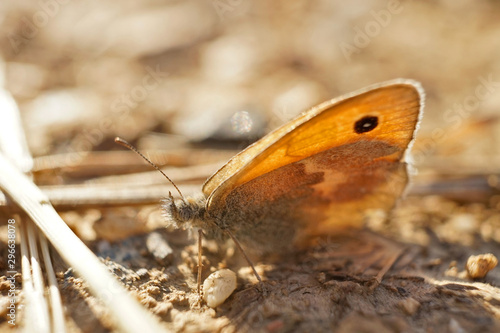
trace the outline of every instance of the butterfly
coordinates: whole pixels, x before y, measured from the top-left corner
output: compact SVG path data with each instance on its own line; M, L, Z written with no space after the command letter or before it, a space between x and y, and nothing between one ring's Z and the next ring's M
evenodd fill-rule
M201 194L191 197L174 198L171 194L163 201L162 209L169 225L179 228L195 228L199 230L199 252L201 252L201 236L218 239L231 238L242 251L259 281L261 279L243 248L266 252L281 253L306 246L317 236L334 234L346 228L359 227L370 210L381 209L386 211L392 208L408 184L408 154L421 118L424 101L424 93L419 82L407 79L399 79L377 84L319 104L254 143L232 158L204 183ZM200 286L201 268L198 272L198 291Z

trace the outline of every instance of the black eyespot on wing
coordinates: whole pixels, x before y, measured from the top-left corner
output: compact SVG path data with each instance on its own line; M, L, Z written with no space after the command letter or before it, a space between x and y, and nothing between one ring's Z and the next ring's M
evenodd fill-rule
M377 127L378 125L378 117L374 116L366 116L354 123L354 128L355 132L359 134L371 131Z

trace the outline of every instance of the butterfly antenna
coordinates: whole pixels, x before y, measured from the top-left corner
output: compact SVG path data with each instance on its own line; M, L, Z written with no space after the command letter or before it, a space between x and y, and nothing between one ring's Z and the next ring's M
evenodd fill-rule
M173 181L155 164L151 161L145 156L136 148L132 145L123 139L119 137L117 137L113 140L117 143L127 148L136 153L140 156L147 162L163 175L175 188L178 192L183 200L185 200L185 198L179 189Z

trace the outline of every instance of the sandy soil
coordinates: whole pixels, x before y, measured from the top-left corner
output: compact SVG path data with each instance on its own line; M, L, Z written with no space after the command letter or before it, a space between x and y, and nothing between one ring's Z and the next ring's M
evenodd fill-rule
M389 217L373 216L365 229L346 235L318 240L316 247L281 258L254 258L268 294L264 295L241 255L231 244L204 243L204 279L210 272L226 267L238 273L238 288L217 310L199 304L196 289L197 246L188 232L166 230L157 204L91 205L79 202L57 208L64 219L132 293L173 332L301 332L305 331L368 332L498 332L500 328L500 273L496 267L483 278L472 280L464 271L469 256L490 253L500 256L500 189L498 179L500 172L500 91L499 87L500 5L491 1L438 1L433 3L410 1L292 1L160 1L46 1L3 2L0 17L0 80L18 103L30 149L36 161L34 173L36 184L66 186L102 182L108 176L151 170L133 154L111 155L123 150L112 141L118 134L149 153L157 164L175 167L169 174L182 188L199 188L207 174L244 146L316 103L380 81L403 77L421 81L427 95L425 113L414 149L415 186ZM85 282L54 253L68 332L108 332L114 329L102 304L89 293ZM0 261L0 304L8 300L7 266L5 260ZM5 206L0 210L1 244L6 244L6 221L16 215L13 207ZM2 305L0 331L11 331L6 313ZM188 168L199 165L210 165L199 174ZM1 245L1 258L7 258L6 246Z

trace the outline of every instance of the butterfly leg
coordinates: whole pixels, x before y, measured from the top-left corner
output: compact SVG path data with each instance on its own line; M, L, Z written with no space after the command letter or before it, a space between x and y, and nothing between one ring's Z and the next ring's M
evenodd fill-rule
M202 269L203 265L202 264L202 241L203 233L201 229L199 229L198 232L198 263L197 282L197 287L198 295L201 296L201 287Z
M252 262L246 253L237 239L232 232L226 229L223 230L230 236L230 237L244 256L247 262L252 269L254 274L259 282L261 287L264 294L266 294L266 291L262 280L260 276L257 272Z

